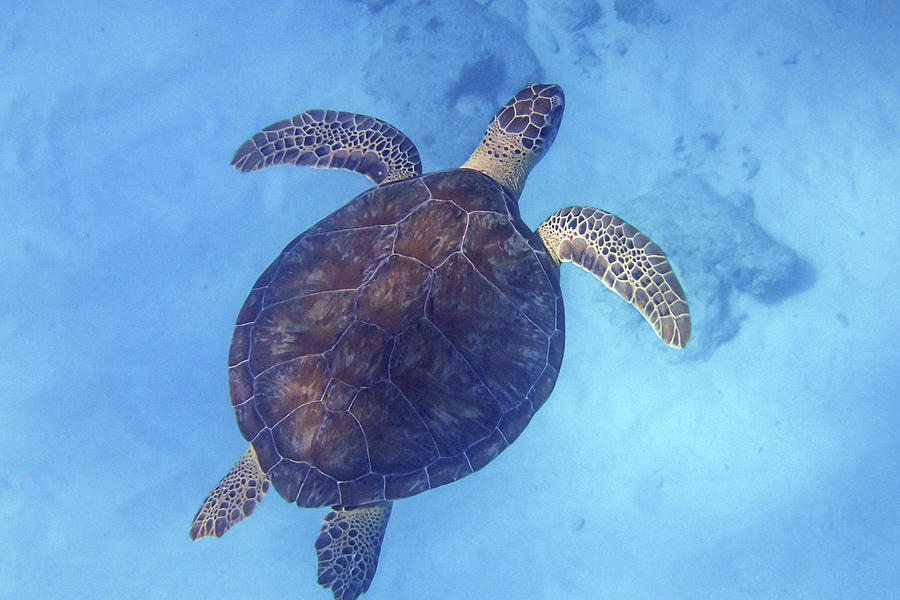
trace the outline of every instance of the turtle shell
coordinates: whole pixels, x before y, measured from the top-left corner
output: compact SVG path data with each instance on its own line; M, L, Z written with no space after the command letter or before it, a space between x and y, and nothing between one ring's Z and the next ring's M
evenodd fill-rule
M360 195L292 241L257 281L239 314L229 357L230 391L240 430L255 447L261 466L283 498L302 506L355 505L407 497L456 480L484 466L516 439L553 388L563 355L564 327L558 268L539 239L520 219L517 203L500 185L476 170L456 169L380 186Z

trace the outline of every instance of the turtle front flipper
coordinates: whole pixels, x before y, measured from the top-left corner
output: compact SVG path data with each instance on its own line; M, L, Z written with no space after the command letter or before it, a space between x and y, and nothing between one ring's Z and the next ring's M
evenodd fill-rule
M208 496L196 514L190 529L190 536L193 541L205 536L220 537L235 524L250 515L269 489L270 483L259 464L256 452L252 445L248 449Z
M612 214L594 208L570 207L561 210L549 217L537 230L547 249L557 262L572 262L590 272L608 287L637 308L664 342L672 347L684 348L690 336L691 321L684 292L663 251L651 240L626 222Z
M377 502L353 508L334 507L326 516L315 544L318 561L318 583L327 588L331 588L336 600L354 600L367 591L375 575L383 537L391 512L392 502Z
M242 172L254 171L277 165L290 165L351 170L364 175L378 184L420 176L422 171L418 150L409 138L390 124L370 116L329 110L311 110L268 126L246 141L235 153L231 164Z

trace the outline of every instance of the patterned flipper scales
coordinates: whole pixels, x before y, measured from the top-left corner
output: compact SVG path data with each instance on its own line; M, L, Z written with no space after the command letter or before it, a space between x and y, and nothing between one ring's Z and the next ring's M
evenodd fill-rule
M318 583L332 590L335 600L354 600L368 589L375 574L384 534L390 515L392 502L378 502L354 508L335 507L326 516L315 544L318 560Z
M330 110L311 110L268 126L246 141L235 153L231 164L242 172L254 171L277 165L290 165L350 170L362 174L378 184L420 176L422 171L418 150L410 139L390 124L370 116Z
M636 229L616 216L598 209L579 207L568 207L550 216L537 230L548 250L558 262L572 262L590 272L609 288L638 309L664 343L675 348L683 348L689 340L691 327L690 315L684 292L663 251L652 241Z
M196 514L190 529L190 538L196 540L205 536L220 537L235 524L250 515L269 489L270 483L259 465L254 447L250 447L208 496Z

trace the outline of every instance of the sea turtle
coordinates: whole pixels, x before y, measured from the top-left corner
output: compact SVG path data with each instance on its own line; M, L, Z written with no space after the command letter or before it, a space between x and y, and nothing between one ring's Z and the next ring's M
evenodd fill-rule
M684 294L662 250L645 236L614 215L593 208L569 207L554 213L533 232L520 218L518 200L528 173L553 143L563 114L564 94L558 85L529 84L495 115L472 156L460 168L423 175L416 146L394 126L370 116L316 109L266 127L239 148L231 163L243 173L281 164L347 169L365 175L376 184L293 240L258 279L238 315L229 356L230 395L240 429L251 446L207 497L191 525L190 537L219 536L252 512L270 486L301 507L331 506L315 543L319 584L331 588L336 600L353 600L369 588L393 502L457 480L483 467L516 439L553 389L563 356L564 324L558 265L570 261L585 268L640 311L665 343L679 349L689 341L690 319Z

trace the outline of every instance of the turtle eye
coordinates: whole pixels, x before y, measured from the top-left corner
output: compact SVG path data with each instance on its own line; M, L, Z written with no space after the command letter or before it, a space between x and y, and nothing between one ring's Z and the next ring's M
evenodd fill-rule
M563 103L559 101L555 103L547 118L548 122L555 126L559 125L561 121L564 108Z

